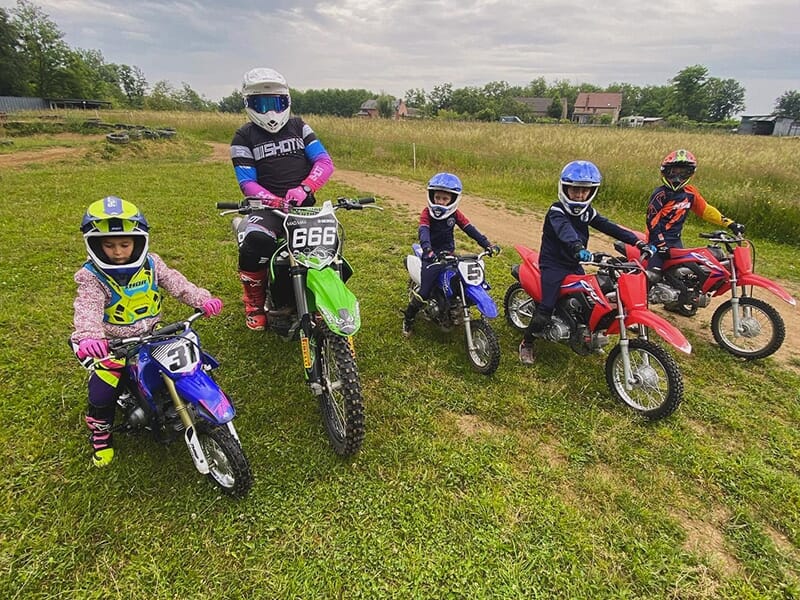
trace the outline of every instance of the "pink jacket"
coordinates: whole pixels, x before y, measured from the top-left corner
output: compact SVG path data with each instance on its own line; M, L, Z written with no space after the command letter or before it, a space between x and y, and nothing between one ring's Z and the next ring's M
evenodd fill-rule
M160 319L160 317L151 317L140 320L133 324L125 326L113 325L103 322L105 306L111 299L110 290L93 274L85 268L81 268L73 277L78 286L77 295L74 302L74 330L70 340L76 343L87 338L114 338L138 335L150 330ZM156 279L158 286L183 303L199 309L204 303L213 297L208 290L196 286L177 270L169 268L159 256L153 253L149 253L155 264Z

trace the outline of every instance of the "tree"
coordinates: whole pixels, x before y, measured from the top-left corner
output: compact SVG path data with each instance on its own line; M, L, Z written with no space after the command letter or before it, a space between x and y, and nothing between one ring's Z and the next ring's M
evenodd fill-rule
M394 112L395 98L392 96L382 92L377 99L378 114L384 118L390 118L394 116Z
M794 90L784 92L776 101L774 113L783 116L790 117L796 121L800 121L800 91Z
M17 6L12 11L15 17L15 24L19 32L21 45L30 65L29 73L31 92L44 97L58 95L63 84L63 74L69 62L70 49L63 40L63 34L52 20L38 7L26 0L17 0Z
M708 91L705 84L707 79L708 72L707 68L701 65L694 65L683 69L671 80L672 90L670 109L673 114L683 115L694 121L704 121L708 115Z
M420 109L424 107L426 103L426 95L424 89L420 88L410 89L405 92L404 97L405 102L408 107L412 107Z
M451 83L446 83L434 87L428 98L428 104L433 108L434 114L439 110L445 109L449 109L451 105L453 89Z
M117 69L118 79L118 84L126 98L129 106L133 108L140 108L144 106L145 97L147 85L143 72L137 66L119 65Z
M712 122L719 122L729 119L735 114L744 110L745 89L735 79L727 79L723 80L713 77L708 79L706 83L708 102L708 120Z
M243 96L240 90L235 89L230 95L222 98L218 103L218 108L220 112L231 113L238 113L242 111L244 106L243 100Z
M18 30L5 9L0 8L0 95L26 95L29 91L26 82L27 61L18 46Z

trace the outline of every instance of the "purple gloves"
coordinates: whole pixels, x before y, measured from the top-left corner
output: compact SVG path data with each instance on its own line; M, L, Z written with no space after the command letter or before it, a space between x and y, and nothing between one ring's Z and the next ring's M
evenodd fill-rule
M99 339L91 338L86 338L79 342L76 354L79 359L82 359L90 356L94 358L105 358L109 352L107 340L103 338Z
M217 315L221 312L223 305L222 301L218 298L212 298L204 303L201 308L206 318Z

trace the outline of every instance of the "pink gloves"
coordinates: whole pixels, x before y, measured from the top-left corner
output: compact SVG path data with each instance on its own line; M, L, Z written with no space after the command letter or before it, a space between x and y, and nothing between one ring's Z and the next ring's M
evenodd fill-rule
M89 356L95 358L105 358L109 352L107 339L100 338L102 339L87 338L80 341L78 345L78 351L75 353L80 360Z
M299 186L288 190L285 195L285 201L290 204L297 206L300 206L306 199L308 195L301 185Z
M205 317L209 317L217 315L221 312L223 305L222 301L218 298L212 298L204 303L201 308L203 312Z

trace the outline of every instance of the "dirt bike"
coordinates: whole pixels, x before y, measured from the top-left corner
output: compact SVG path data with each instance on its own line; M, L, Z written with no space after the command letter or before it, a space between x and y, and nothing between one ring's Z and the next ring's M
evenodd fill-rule
M318 399L327 436L335 453L341 456L351 456L360 449L365 434L364 407L352 336L360 329L361 321L358 300L345 284L353 271L342 254L344 231L335 214L336 210L357 210L373 208L374 198L349 199L340 197L335 202L325 201L321 207L292 207L286 212L276 209L265 209L282 220L285 237L281 239L270 265L265 307L268 317L268 328L287 340L300 341L305 379L314 396ZM249 215L253 210L246 201L242 203L216 203L223 215L235 213ZM235 217L233 227L241 244L247 220Z
M648 330L652 330L681 352L691 353L691 345L678 329L648 309L646 279L643 267L638 261L623 261L603 253L595 253L591 262L582 263L599 267L596 274L570 274L564 279L551 322L540 335L543 339L568 345L576 353L583 356L601 352L609 342L608 335L619 335L619 342L609 352L605 365L605 374L607 385L616 398L648 420L662 419L673 413L682 401L683 391L682 375L676 362L666 350L648 339ZM508 288L504 298L504 307L507 320L512 327L524 331L535 313L542 296L539 253L519 244L515 248L524 261L512 267L512 274L517 281Z
M689 317L694 316L698 308L708 306L712 297L730 293L730 298L721 304L712 315L711 326L713 337L721 348L737 357L749 360L764 358L778 351L785 338L785 324L779 312L765 301L752 297L753 286L767 289L792 306L796 304L794 298L778 284L753 272L755 249L753 243L739 235L720 230L709 233L701 233L700 237L709 240L709 246L693 248L672 248L662 267L662 278L650 288L648 296L650 304L663 304L665 309ZM633 247L617 241L614 249L629 258L638 251ZM644 234L636 232L643 240Z
M460 254L440 253L435 261L446 266L440 274L431 295L419 313L423 318L436 324L444 331L451 331L453 327L464 325L467 355L472 368L479 373L489 375L495 372L500 362L500 349L496 334L487 320L498 315L496 304L488 293L490 286L485 280L485 269L483 258L492 255L488 250L478 254ZM414 254L405 257L405 265L409 275L408 288L409 299L419 298L422 263L422 248L416 242L412 246ZM471 309L474 305L481 315L474 320L471 316Z
M231 497L243 497L249 492L254 478L233 423L235 411L230 400L209 373L218 366L218 361L201 349L198 335L190 324L204 313L196 312L186 319L161 327L142 335L109 340L109 357L127 359L120 383L122 392L117 402L123 416L122 423L114 427L113 431L130 432L151 431L157 441L167 444L182 434L196 468Z

